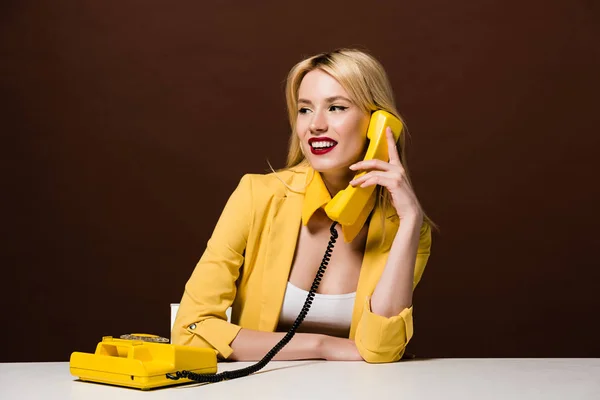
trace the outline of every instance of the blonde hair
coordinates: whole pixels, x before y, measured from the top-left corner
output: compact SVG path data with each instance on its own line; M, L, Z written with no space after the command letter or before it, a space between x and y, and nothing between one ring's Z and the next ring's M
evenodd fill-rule
M352 101L365 112L369 114L379 109L389 112L401 120L404 127L396 144L400 159L406 174L406 178L411 185L405 154L405 136L408 132L404 121L396 108L392 88L384 68L376 59L364 51L353 49L339 49L329 53L322 53L303 60L295 65L288 73L285 92L288 114L291 130L286 168L291 168L308 162L302 152L299 139L296 134L297 102L300 85L305 75L312 70L319 69L325 72L337 80L348 93ZM385 211L391 203L389 192L379 185L377 191L379 204ZM437 228L431 219L423 212L425 222L431 226Z

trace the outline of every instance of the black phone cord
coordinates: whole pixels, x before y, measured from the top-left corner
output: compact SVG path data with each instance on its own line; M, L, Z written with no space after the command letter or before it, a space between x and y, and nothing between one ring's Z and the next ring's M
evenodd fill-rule
M198 382L208 382L213 383L237 378L249 375L258 371L267 365L278 352L290 341L305 318L314 299L317 290L331 257L332 250L338 237L338 233L336 229L337 222L334 222L330 228L331 236L321 264L319 268L301 311L290 329L282 339L258 362L250 366L238 370L230 371L226 371L216 374L200 374L185 370L176 372L175 374L166 374L167 379L177 380L181 378L186 378Z

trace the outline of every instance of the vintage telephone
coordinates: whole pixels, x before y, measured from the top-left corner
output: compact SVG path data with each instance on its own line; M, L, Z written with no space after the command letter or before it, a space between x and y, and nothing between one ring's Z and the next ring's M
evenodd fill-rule
M330 228L331 236L327 249L303 307L293 325L281 341L277 344L258 362L248 367L233 371L227 371L217 374L217 357L214 349L169 344L168 340L154 335L140 334L124 335L119 338L106 337L97 345L95 353L73 352L70 359L70 371L73 376L78 376L81 380L130 387L145 390L182 383L199 382L217 382L249 375L263 368L291 339L307 314L328 263L338 235L335 227L337 223L352 224L359 218L369 214L371 210L367 205L373 202L375 185L365 188L349 186L337 194L325 207L325 211L330 218L335 221ZM364 159L376 158L388 161L388 150L385 132L387 127L391 127L396 141L402 130L402 122L390 113L378 109L372 114L367 133L369 145ZM356 177L361 176L367 172L359 172Z

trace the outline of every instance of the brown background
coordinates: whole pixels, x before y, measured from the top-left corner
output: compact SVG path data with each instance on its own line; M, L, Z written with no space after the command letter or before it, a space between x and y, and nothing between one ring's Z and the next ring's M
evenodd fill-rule
M446 1L342 2L129 1L73 1L45 2L7 1L0 10L2 171L2 320L0 361L67 361L72 351L92 351L102 336L141 331L169 336L169 303L179 301L185 283L202 252L225 201L244 173L268 171L267 158L276 168L284 165L288 132L282 84L289 69L303 57L339 47L360 47L373 53L386 67L412 135L408 154L416 190L425 208L443 230L434 237L432 258L415 295L415 334L408 351L424 357L600 357L597 323L599 305L598 174L600 62L598 3L593 1Z

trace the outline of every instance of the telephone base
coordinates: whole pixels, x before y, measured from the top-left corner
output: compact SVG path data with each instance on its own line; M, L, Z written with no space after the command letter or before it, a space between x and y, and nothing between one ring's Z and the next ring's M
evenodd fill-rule
M150 390L163 387L181 385L195 382L188 379L171 380L166 378L166 373L155 376L139 376L113 373L104 371L98 371L75 368L70 368L71 374L78 377L80 381L126 387L143 390ZM190 371L199 374L215 374L211 368L204 368ZM174 373L174 370L168 372Z
M188 379L170 380L165 375L179 371L185 370L200 374L215 374L217 370L217 362L216 353L213 349L199 348L161 343L153 343L137 340L131 340L115 339L109 336L104 338L98 345L94 354L78 352L72 352L70 360L70 373L84 381L120 386L145 390L194 382Z

